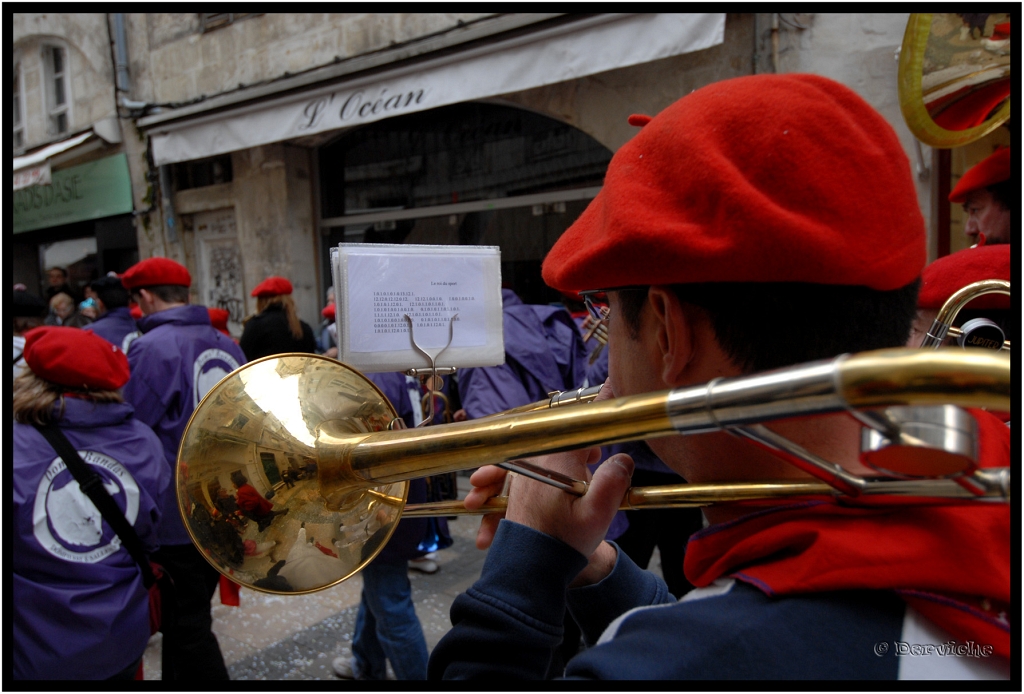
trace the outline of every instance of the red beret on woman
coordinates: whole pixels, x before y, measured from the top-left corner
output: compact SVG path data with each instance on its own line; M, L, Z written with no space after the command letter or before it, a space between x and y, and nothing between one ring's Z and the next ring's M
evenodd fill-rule
M154 257L142 261L132 266L121 275L121 282L128 291L137 288L164 285L170 285L191 287L191 277L186 267L170 259L161 257Z
M972 283L984 280L997 279L1010 281L1010 244L1000 244L966 249L938 259L927 266L922 274L922 283L918 299L918 307L924 309L940 309L955 292ZM1010 307L1009 297L1004 294L985 294L971 301L968 305L970 309L1006 309Z
M271 276L256 286L250 294L254 297L263 297L289 295L293 293L293 287L291 283L288 279L278 276Z
M118 390L130 379L128 359L120 349L91 332L69 327L46 326L30 330L25 336L26 341L23 356L28 366L35 375L44 380L72 388L86 390Z

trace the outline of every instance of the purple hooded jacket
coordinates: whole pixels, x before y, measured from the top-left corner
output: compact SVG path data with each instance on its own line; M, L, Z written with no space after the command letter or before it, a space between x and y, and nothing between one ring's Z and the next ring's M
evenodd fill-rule
M236 343L212 327L206 307L197 305L184 305L145 316L137 322L143 335L133 341L127 354L131 371L130 381L123 388L124 399L134 405L136 418L152 428L163 445L165 459L171 470L175 469L179 445L185 428L198 402L219 380L246 362L245 356ZM173 490L164 498L163 519L159 533L160 545L191 545L191 539L181 520Z
M13 599L9 606L13 619L13 673L15 679L105 679L127 668L141 656L149 640L149 601L139 567L85 495L47 441L30 425L13 423L13 529L7 534L13 545L9 555L13 569ZM132 418L132 407L125 403L101 403L65 397L63 417L57 423L77 451L101 477L106 488L134 528L148 552L158 548L156 534L161 518L161 500L170 490L171 473L164 460L161 444L150 428Z
M127 307L120 307L108 311L83 329L92 332L119 348L127 354L131 342L141 334L135 321Z
M587 354L578 328L565 308L524 304L514 292L503 288L503 330L506 361L504 365L469 369L459 372L459 396L469 418L473 419L545 399L550 392L572 389L580 386L586 374Z

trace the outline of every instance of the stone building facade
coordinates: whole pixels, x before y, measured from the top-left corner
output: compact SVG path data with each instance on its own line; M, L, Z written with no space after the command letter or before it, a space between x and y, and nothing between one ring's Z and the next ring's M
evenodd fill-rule
M13 232L8 248L13 264L15 282L42 291L45 267L57 265L69 269L72 287L79 291L83 283L99 272L123 270L136 259L135 229L131 213L134 208L115 93L115 70L106 14L13 14L13 84L14 90L13 145L15 171Z
M532 301L553 300L539 283L539 260L599 188L607 158L636 132L626 119L632 113L655 114L682 95L712 82L757 72L806 71L829 76L855 89L894 126L919 177L919 197L926 220L945 202L937 199L930 148L919 146L903 122L897 99L896 54L908 19L906 14L571 15L556 13L362 13L276 14L127 13L118 15L64 15L66 26L81 21L111 38L104 57L88 63L107 80L91 96L107 108L74 104L76 114L119 115L131 181L138 257L161 255L177 259L192 269L194 300L231 309L233 332L256 306L248 291L269 274L289 276L302 319L316 324L331 279L328 250L339 241L500 244L504 279ZM57 15L27 15L15 21L16 36L44 36ZM115 91L112 60L120 43L127 57ZM64 33L103 54L90 30ZM931 228L932 256L938 231Z

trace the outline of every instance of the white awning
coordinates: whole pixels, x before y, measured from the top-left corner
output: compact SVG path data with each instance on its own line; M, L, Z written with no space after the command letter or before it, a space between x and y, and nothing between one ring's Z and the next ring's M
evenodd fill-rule
M14 157L14 171L41 164L48 161L52 157L76 146L82 143L94 134L92 130L85 132L62 141L51 144L33 153L19 157Z
M91 129L58 142L53 143L29 154L14 158L14 174L13 191L35 185L48 185L51 181L51 164L59 165L69 157L76 157L103 146L104 143L112 144L121 143L120 129L115 116L94 123ZM82 146L94 136L97 138L87 145Z
M493 97L707 48L724 42L725 14L670 14L606 14L470 49L390 71L231 110L155 127L151 133L152 151L156 165L186 161L366 123L461 102Z

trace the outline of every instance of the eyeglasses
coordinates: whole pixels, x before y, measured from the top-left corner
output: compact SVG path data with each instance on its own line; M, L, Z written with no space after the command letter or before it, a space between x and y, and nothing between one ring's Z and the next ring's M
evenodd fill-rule
M606 321L610 313L610 309L606 303L606 296L607 292L636 291L646 291L650 288L645 285L634 285L605 289L599 289L579 291L578 294L581 296L589 314L596 321L601 322Z

